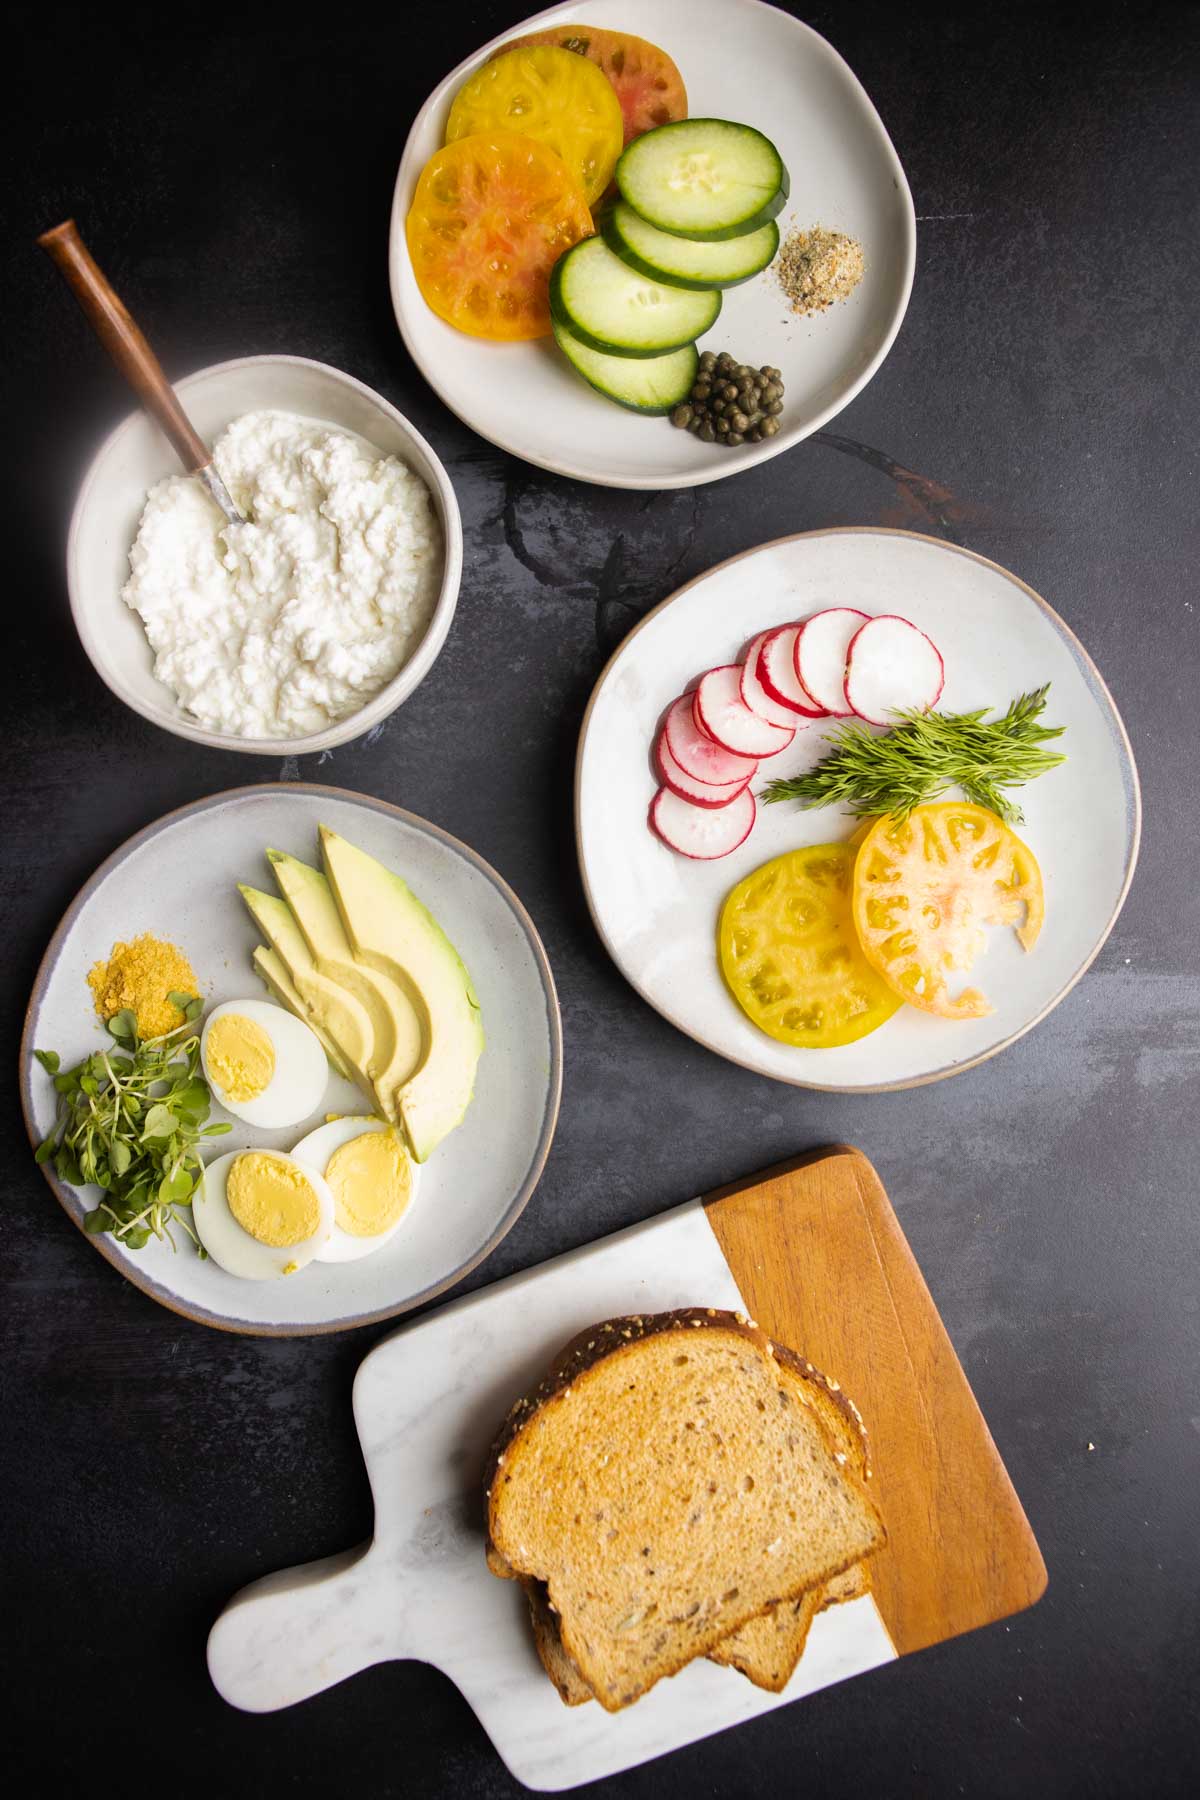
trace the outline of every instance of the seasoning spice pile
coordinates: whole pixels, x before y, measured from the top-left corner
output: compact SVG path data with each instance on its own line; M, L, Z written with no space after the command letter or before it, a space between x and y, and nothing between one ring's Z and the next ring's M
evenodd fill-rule
M107 961L97 961L87 976L98 1015L106 1022L127 1009L136 1016L138 1037L143 1040L156 1039L180 1027L185 1016L169 997L172 992L195 996L199 985L186 955L174 945L144 933L129 942L119 941L114 944Z
M778 279L794 313L802 316L828 309L834 302L847 299L861 281L864 271L863 247L857 240L818 225L806 230L793 231L785 240L774 265Z
M707 350L699 356L698 374L687 401L674 408L669 417L675 427L688 430L706 443L718 442L732 447L747 442L758 442L777 433L783 406L784 387L779 369L765 365L758 369L739 363L728 353L715 354Z

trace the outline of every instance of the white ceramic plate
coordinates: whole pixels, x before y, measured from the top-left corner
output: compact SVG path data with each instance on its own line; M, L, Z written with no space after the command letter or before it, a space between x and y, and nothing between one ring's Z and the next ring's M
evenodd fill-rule
M452 484L440 460L414 427L376 391L331 366L300 357L265 355L238 359L198 371L174 384L195 427L210 445L236 417L262 408L283 411L357 435L382 453L397 457L425 481L442 534L444 552L438 596L425 633L402 668L363 707L322 730L295 739L253 739L210 730L191 717L154 673L154 658L141 620L121 599L129 573L129 556L149 488L163 477L180 473L179 458L144 411L132 414L110 435L90 465L76 503L68 536L67 573L72 613L82 644L98 673L115 695L152 724L207 747L272 756L310 754L350 742L384 721L414 690L432 666L444 642L455 611L462 570L462 523Z
M347 1328L401 1313L444 1290L478 1263L512 1227L537 1182L553 1135L561 1086L561 1027L551 972L535 928L514 894L480 857L438 828L379 801L319 786L270 784L235 791L193 804L151 825L117 850L82 889L54 935L36 979L20 1051L22 1100L31 1140L40 1141L54 1122L52 1083L32 1057L34 1047L57 1050L66 1066L104 1041L86 985L87 970L119 940L146 930L181 945L191 961L207 1004L264 993L248 959L260 937L235 890L238 880L274 890L263 852L268 845L310 860L316 855L317 824L325 823L401 873L435 915L466 962L480 999L486 1043L467 1117L423 1167L416 1197L398 1233L373 1256L344 1265L313 1263L291 1280L243 1282L198 1257L185 1240L176 1253L153 1240L140 1253L121 1250L107 1234L88 1240L138 1286L168 1307L208 1324L242 1332L297 1335ZM328 1090L314 1115L286 1132L253 1131L235 1119L232 1134L213 1140L213 1155L255 1144L288 1149L328 1114L362 1111L359 1091L331 1072ZM59 1200L80 1227L86 1210L79 1194L46 1171ZM214 1104L213 1120L230 1117Z
M652 612L619 649L600 678L583 723L576 778L576 826L582 873L594 921L611 955L636 990L679 1028L732 1062L795 1085L841 1091L904 1087L953 1074L994 1054L1046 1016L1085 970L1111 930L1132 878L1140 832L1140 797L1132 751L1111 697L1086 653L1060 618L1026 584L983 557L913 533L850 528L797 535L746 553L697 578ZM854 822L838 807L806 812L788 802L759 807L755 828L740 849L717 862L692 862L673 853L650 832L645 815L657 785L649 758L661 713L710 666L734 661L755 633L833 604L905 615L933 638L946 660L943 711L1005 706L1019 694L1052 683L1045 722L1064 725L1066 762L1019 791L1024 837L1041 863L1046 885L1047 920L1035 951L1026 956L1011 931L994 930L972 976L996 1007L984 1020L949 1023L906 1008L859 1043L828 1050L797 1049L777 1043L754 1028L723 987L715 955L715 924L725 893L754 868L791 848L848 837ZM761 765L753 789L819 761L828 722L813 721L788 750Z
M870 100L841 57L812 28L757 0L585 0L536 14L480 48L436 87L413 124L401 161L392 211L389 253L392 301L408 351L440 398L474 431L532 464L600 485L639 490L687 487L721 478L778 454L826 424L863 388L887 354L906 311L915 265L915 212L903 168ZM430 312L417 289L405 243L404 224L421 169L441 143L451 100L467 75L508 38L560 20L634 32L661 45L680 67L693 116L732 117L757 126L776 142L791 176L791 197L780 218L781 230L819 224L846 232L863 243L867 273L853 297L823 315L802 319L792 315L772 271L725 294L722 314L702 345L781 370L787 391L781 430L772 440L731 450L704 445L661 419L640 417L603 399L575 376L549 339L526 344L492 345L457 332Z

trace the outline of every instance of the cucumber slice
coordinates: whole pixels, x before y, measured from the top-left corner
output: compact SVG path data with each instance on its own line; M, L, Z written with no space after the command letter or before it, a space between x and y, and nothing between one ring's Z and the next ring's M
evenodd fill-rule
M610 355L594 349L580 340L556 318L552 323L556 342L575 369L596 391L620 405L643 414L664 415L687 398L696 379L698 356L694 343L655 358L634 358Z
M618 200L599 223L608 247L633 270L660 283L696 290L733 287L750 279L770 264L777 252L781 235L774 220L754 231L728 240L702 242L682 238L648 223L628 203Z
M608 248L602 237L596 236L577 243L558 260L552 272L549 291L552 317L562 323L583 343L608 354L635 358L654 357L690 343L712 326L721 309L721 294L714 290L697 292L661 284L633 271Z
M775 146L755 128L723 120L691 119L670 123L643 134L626 148L617 163L615 178L621 196L644 220L666 232L697 241L725 240L753 232L774 219L787 201L790 178Z

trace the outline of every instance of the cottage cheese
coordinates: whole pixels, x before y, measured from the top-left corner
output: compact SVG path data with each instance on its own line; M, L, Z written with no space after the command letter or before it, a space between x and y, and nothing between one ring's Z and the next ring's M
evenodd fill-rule
M213 446L216 466L247 523L230 526L198 480L170 476L150 490L130 558L131 572L122 597L142 618L155 658L155 673L202 726L232 735L286 739L307 735L361 708L407 662L430 621L440 583L444 549L427 487L406 465L343 432L280 412L260 411L238 418Z

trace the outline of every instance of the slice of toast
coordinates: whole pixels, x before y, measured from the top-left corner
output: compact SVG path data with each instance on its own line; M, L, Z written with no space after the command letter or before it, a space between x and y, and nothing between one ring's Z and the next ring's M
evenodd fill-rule
M742 1316L704 1309L605 1322L573 1342L535 1393L514 1406L492 1454L487 1481L489 1561L495 1572L543 1582L559 1624L562 1649L606 1710L617 1710L778 1602L792 1600L850 1568L885 1540L882 1522L848 1456L834 1442L765 1334Z
M812 1622L821 1611L870 1592L869 1568L865 1560L794 1600L775 1606L724 1639L708 1653L710 1660L736 1669L759 1687L780 1693L801 1659ZM832 1439L865 1481L870 1479L869 1442L860 1414L848 1396L810 1363L775 1344L781 1369L797 1383L798 1398L816 1407ZM577 1707L595 1696L563 1647L558 1622L542 1583L526 1580L525 1586L538 1656L565 1704Z
M820 1611L870 1592L870 1577L866 1561L843 1572L817 1590L768 1610L723 1640L709 1654L712 1661L735 1668L756 1685L774 1693L783 1691L801 1659L813 1621ZM868 1439L858 1410L836 1383L780 1345L775 1348L782 1367L792 1370L798 1382L804 1383L809 1398L838 1448L837 1452L867 1483L871 1476Z

